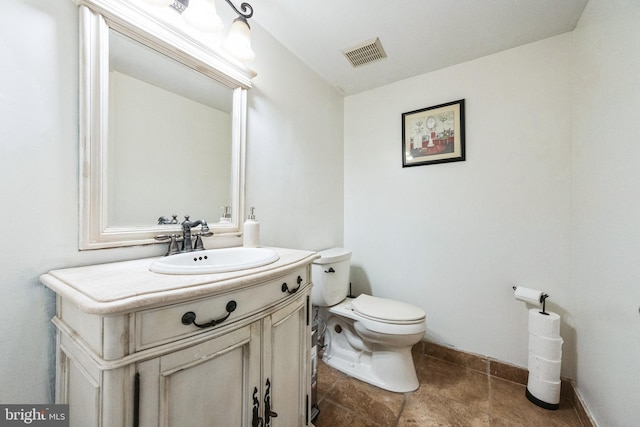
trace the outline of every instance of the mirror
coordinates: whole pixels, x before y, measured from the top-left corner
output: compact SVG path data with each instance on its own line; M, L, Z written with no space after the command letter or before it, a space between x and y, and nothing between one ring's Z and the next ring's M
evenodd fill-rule
M240 65L124 2L113 10L105 9L102 0L82 0L80 5L81 27L81 70L80 83L81 197L80 250L156 243L154 235L180 232L180 224L158 225L158 217L177 214L180 222L184 215L207 220L214 234L240 239L243 202L246 93L253 75ZM230 221L218 222L223 206L230 206L232 215ZM91 8L100 5L99 13Z
M180 220L187 213L194 219L207 219L211 222L222 206L231 206L231 127L232 89L115 31L109 30L109 83L108 142L106 146L108 161L107 201L107 227L143 226L150 224L161 215L169 217L176 212Z

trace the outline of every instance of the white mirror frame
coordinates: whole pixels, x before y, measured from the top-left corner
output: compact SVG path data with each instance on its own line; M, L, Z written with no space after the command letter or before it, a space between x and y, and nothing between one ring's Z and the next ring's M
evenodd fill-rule
M159 234L178 233L181 229L179 225L172 226L116 227L108 225L107 158L108 135L109 27L230 87L233 91L232 132L232 197L231 207L232 217L230 223L212 223L219 214L212 211L209 225L215 236L224 235L241 242L244 184L246 133L247 91L255 74L239 63L221 54L122 0L76 0L80 14L80 98L79 103L80 125L79 133L80 143L80 249L84 250L158 243L153 238Z

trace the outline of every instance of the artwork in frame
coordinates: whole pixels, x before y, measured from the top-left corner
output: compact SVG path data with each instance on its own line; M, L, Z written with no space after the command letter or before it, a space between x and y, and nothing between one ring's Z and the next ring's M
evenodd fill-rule
M455 101L405 113L402 114L402 147L403 167L462 161L465 159L464 99Z

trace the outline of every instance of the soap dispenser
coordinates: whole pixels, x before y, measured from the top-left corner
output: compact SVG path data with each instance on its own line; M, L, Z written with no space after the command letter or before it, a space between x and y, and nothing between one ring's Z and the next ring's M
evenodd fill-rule
M222 211L222 214L220 218L220 223L226 224L231 223L231 217L230 206L223 206L225 207L221 207Z
M247 221L244 222L243 247L258 247L259 243L259 222L255 218L255 213L254 215L255 208L251 206Z

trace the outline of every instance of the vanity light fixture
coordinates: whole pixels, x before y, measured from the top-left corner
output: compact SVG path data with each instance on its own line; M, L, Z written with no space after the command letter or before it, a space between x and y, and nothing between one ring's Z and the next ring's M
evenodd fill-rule
M255 54L251 46L250 31L250 27L245 16L241 14L233 21L228 35L222 46L228 52L233 55L242 62L249 63L255 58ZM243 5L248 5L247 3L243 3Z
M168 7L181 15L187 25L199 31L207 33L216 33L222 30L224 26L216 11L215 0L142 0L153 6ZM231 25L228 35L222 44L222 48L241 62L249 63L256 57L251 45L249 19L253 14L253 8L249 3L243 2L240 6L240 10L229 0L224 0L238 15Z
M182 16L187 24L202 32L217 32L222 30L224 26L222 20L217 14L215 4L213 1L201 0L187 0L187 6L185 6L178 0L177 0L170 6L183 15ZM182 10L177 9L176 6L182 7Z

